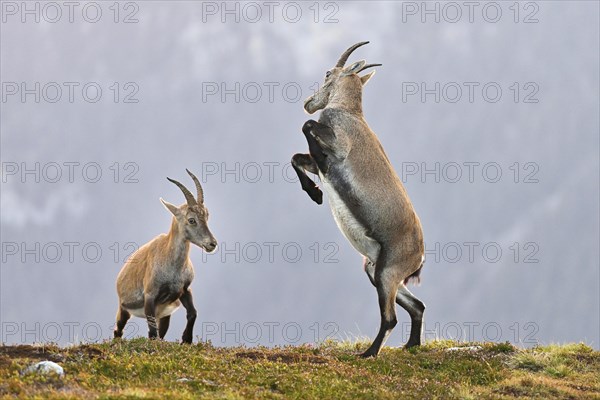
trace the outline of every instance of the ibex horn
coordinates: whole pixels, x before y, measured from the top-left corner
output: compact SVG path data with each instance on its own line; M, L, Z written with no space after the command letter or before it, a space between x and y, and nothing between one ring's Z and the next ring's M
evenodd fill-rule
M183 193L189 206L192 206L197 204L196 200L195 200L193 195L184 185L179 182L168 177L167 178L168 180L178 186Z
M343 67L351 54L351 53L359 47L365 45L369 43L369 41L364 41L366 42L361 42L354 45L347 49L341 56L336 65L336 67Z
M382 64L368 64L364 65L359 71L356 72L358 73L363 71L368 68L379 66L382 66Z
M197 193L197 202L199 203L203 203L204 201L203 189L199 181L195 175L187 169L186 170L186 171L190 176L193 180L195 184Z

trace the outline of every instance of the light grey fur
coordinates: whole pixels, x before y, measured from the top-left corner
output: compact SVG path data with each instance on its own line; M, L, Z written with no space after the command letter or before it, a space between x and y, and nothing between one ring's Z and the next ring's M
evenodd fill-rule
M328 197L334 218L339 228L355 249L365 257L365 270L378 293L381 315L381 324L379 332L373 343L363 356L376 356L396 323L395 302L407 310L411 318L413 327L407 347L420 344L424 304L405 288L405 284L410 276L417 276L423 264L424 246L421 225L405 189L393 168L377 137L367 124L362 111L362 88L375 72L359 77L358 72L378 64L367 64L363 60L344 68L345 61L353 50L369 42L362 42L353 46L344 53L334 68L328 71L324 84L316 93L305 100L305 110L310 114L322 109L319 121L308 121L303 128L309 144L316 141L317 152L302 156L303 164L299 162L299 155L294 156L295 167L306 170L317 169L324 190ZM320 189L303 184L303 188L318 203Z

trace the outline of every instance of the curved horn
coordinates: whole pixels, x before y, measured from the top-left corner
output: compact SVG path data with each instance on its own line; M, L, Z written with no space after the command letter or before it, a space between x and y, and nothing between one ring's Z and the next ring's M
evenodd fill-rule
M197 202L199 203L203 203L204 201L203 189L199 181L195 175L187 169L186 170L186 171L190 176L193 180L195 184L197 193Z
M365 70L365 69L378 66L382 66L382 64L368 64L364 65L359 71L355 72L358 73Z
M352 46L345 51L341 56L336 65L336 67L343 67L351 54L351 53L359 47L365 45L369 43L369 41L364 41L366 42L360 42Z
M167 178L168 180L178 186L183 193L189 206L192 206L198 203L195 200L193 195L184 185L179 182L168 177Z

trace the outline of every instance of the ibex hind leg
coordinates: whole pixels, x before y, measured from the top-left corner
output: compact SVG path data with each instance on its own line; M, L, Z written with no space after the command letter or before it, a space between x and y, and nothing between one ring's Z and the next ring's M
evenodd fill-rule
M396 295L396 302L409 313L411 320L411 331L409 340L404 347L408 348L421 345L422 328L424 311L425 311L425 307L424 303L411 293L405 285L401 283Z
M131 315L127 310L122 307L119 307L116 318L116 325L114 331L114 338L121 338L123 335L123 330L128 320L130 319Z
M424 312L426 307L423 302L413 295L403 283L400 283L395 298L396 303L406 310L408 312L411 319L411 332L409 340L404 347L407 348L420 345L421 342L423 319ZM364 267L369 279L374 286L377 286L375 280L375 271L376 265L366 259Z
M363 357L373 357L377 356L397 322L395 307L395 299L397 291L401 281L393 267L380 263L383 265L377 265L374 272L374 281L377 291L380 309L381 321L379 331L375 339L371 345L365 352L360 355Z

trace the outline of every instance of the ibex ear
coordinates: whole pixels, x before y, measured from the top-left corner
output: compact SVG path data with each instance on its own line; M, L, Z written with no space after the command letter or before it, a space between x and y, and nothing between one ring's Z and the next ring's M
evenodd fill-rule
M357 73L366 63L366 61L364 60L360 60L343 69L341 76L345 76Z
M376 72L374 69L373 71L367 74L360 77L363 87L366 84L375 73Z
M180 214L180 212L178 207L160 198L160 200L167 210L171 212L175 217L178 217Z

